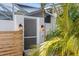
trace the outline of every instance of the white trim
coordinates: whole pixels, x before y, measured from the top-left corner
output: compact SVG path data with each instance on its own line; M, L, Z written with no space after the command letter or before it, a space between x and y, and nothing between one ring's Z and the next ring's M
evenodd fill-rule
M24 16L24 18L35 19L40 18L40 17L28 16Z
M37 48L40 43L40 26L39 28L40 23L40 19L38 17L37 20Z

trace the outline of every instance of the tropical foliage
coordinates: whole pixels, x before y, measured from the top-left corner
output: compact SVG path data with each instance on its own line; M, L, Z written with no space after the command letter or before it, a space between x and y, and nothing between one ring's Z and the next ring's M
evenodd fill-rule
M53 56L51 55L57 56L55 55L62 56L73 56L71 55L75 56L79 56L79 25L78 27L79 23L79 8L78 4L61 4L61 6L63 10L63 12L57 16L57 28L55 32L51 32L51 34L46 37L47 40L43 43L42 44L40 47L40 49L39 47L33 55L46 56Z

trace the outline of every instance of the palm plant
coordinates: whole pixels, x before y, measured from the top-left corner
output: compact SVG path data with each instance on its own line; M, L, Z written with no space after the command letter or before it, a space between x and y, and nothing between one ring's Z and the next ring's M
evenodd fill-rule
M48 40L47 40L43 43L42 44L38 49L33 55L46 56L56 55L61 56L71 56L71 55L75 56L79 56L79 42L78 44L79 40L79 35L78 37L79 33L79 25L78 27L79 23L79 13L78 8L79 10L78 5L74 4L61 4L63 11L62 13L58 15L57 20L57 28L55 32L52 32L52 35L46 39L50 39Z

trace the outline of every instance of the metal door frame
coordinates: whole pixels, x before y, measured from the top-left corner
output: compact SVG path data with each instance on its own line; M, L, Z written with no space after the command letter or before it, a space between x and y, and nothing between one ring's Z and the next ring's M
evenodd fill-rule
M24 16L24 18L28 18L28 19L35 19L35 20L38 20L36 21L36 25L37 27L36 28L37 28L36 30L38 31L36 32L36 36L31 36L31 37L23 37L23 38L36 38L36 45L37 45L37 48L39 44L39 39L40 39L40 36L39 36L40 34L39 33L40 33L40 28L39 25L41 24L39 22L40 22L40 17ZM23 29L23 36L24 36L24 29ZM25 19L24 20L25 21ZM23 28L24 28L24 27Z

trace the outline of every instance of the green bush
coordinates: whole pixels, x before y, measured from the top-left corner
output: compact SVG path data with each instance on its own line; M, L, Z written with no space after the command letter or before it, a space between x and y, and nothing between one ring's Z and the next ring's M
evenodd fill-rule
M55 55L60 56L79 56L79 10L78 12L79 6L78 7L79 4L61 4L61 6L63 10L62 14L58 14L57 17L58 15L57 20L57 28L55 32L51 32L51 33L47 35L46 40L41 46L42 47L37 48L39 49L33 54L34 56L36 52L36 54L36 55L41 56L53 56L51 55L57 56ZM37 54L38 51L40 53Z

